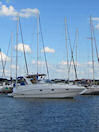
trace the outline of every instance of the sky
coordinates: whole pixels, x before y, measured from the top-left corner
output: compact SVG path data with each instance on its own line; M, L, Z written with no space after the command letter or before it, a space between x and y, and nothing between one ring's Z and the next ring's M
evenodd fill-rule
M92 69L92 57L91 40L87 38L91 38L90 25L90 15L92 18L92 22L94 26L95 35L98 49L99 51L99 43L98 45L99 40L98 35L99 37L99 7L98 9L99 1L97 0L92 1L88 0L50 0L0 0L0 45L2 56L0 56L0 74L2 77L2 63L1 58L3 58L4 63L6 62L5 72L6 76L10 76L11 72L11 68L13 77L15 77L15 71L16 47L18 50L18 75L20 76L26 74L25 63L24 64L23 44L22 44L20 28L18 34L18 42L16 46L17 15L19 14L21 23L24 43L29 72L29 74L36 73L37 71L37 17L39 16L40 18L46 54L50 78L62 78L67 79L68 77L67 72L68 74L67 57L66 47L65 34L65 17L66 17L69 34L68 38L68 43L69 63L71 59L71 54L69 40L70 35L71 45L73 49L75 62L77 65L77 72L78 78L93 78ZM38 49L39 55L38 69L39 73L46 73L46 68L44 58L43 46L41 38L41 33L39 29L39 44ZM96 79L99 79L99 73L98 68L99 68L96 56L95 45L94 43L94 66L95 70L94 74ZM75 79L75 75L74 68L72 62L70 72L70 79ZM11 34L13 34L12 41L13 45L12 64L11 63ZM76 58L75 48L73 47L75 38L76 38L77 48L77 61ZM78 29L78 35L75 34ZM8 46L10 42L10 47ZM7 50L9 51L7 54Z

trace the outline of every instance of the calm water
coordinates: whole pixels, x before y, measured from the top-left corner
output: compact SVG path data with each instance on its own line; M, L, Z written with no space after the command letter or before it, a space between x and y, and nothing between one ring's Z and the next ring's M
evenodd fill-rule
M99 96L81 96L77 97L74 99L18 99L10 98L6 96L0 96L0 132L99 132Z

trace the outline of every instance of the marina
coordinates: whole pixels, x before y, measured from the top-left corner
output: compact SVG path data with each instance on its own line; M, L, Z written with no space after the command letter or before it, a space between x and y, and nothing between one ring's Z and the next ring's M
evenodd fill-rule
M5 79L1 78L1 83L0 93L11 93L6 95L10 96L8 97L23 98L72 98L78 95L97 95L99 94L98 85L95 84L94 73L94 67L93 48L93 39L92 39L94 36L94 29L92 21L92 19L90 16L90 20L91 38L92 58L92 62L93 78L89 83L87 82L88 85L81 85L81 82L77 83L78 79L77 70L77 66L74 60L74 51L73 51L71 43L68 44L67 42L67 36L70 37L68 30L66 19L65 17L65 32L66 42L67 60L67 68L68 76L66 81L65 82L61 83L55 83L50 80L49 77L48 61L47 61L44 43L43 44L43 49L46 67L47 77L45 80L46 74L40 74L38 73L39 69L39 50L39 29L41 30L41 28L40 17L38 13L37 18L37 63L37 73L33 75L29 74L29 70L27 62L26 51L23 38L23 34L21 25L21 21L19 16L17 16L17 22L16 41L16 74L16 79L13 80L12 73L12 67L11 69L12 61L12 49L11 50L11 56L10 75L10 79L12 79L8 81L6 78ZM20 28L22 43L22 47L24 58L25 65L26 71L27 76L21 76L21 79L18 83L18 46L19 30ZM70 78L69 76L72 62L73 62L73 64L75 75L76 83L73 79L72 83L70 83ZM6 61L7 61L5 57L5 63L4 61L2 56L3 56L1 49L0 50L1 59L2 67L2 77L5 77L5 69ZM68 60L68 48L67 50L68 45L69 45L70 45L71 56L71 60L69 63ZM13 36L11 33L11 49L12 47L12 44ZM97 49L96 44L95 42L95 48ZM43 38L42 34L41 34L42 38ZM98 52L96 49L97 53L98 55ZM77 55L76 53L76 57L77 59ZM69 37L69 41L70 41L70 39ZM67 80L67 83L64 83L66 82ZM42 33L42 31L40 31L41 32Z
M99 63L99 15L97 14L99 11L99 0L92 1L88 1L58 0L33 0L26 1L22 0L1 0L0 3L0 132L99 132Z

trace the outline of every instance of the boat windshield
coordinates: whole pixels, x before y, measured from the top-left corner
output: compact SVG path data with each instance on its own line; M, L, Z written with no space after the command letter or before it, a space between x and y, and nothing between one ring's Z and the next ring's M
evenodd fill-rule
M41 81L45 80L45 76L47 75L44 74L35 74L33 75L29 75L25 78L28 78L31 82L32 83L37 83Z

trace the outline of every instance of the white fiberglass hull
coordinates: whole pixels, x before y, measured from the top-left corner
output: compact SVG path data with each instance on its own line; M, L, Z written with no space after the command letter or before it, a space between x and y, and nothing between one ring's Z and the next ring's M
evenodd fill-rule
M86 90L81 92L81 95L99 95L99 86L98 86L92 85L94 86L87 87Z
M17 97L30 98L72 98L80 94L84 89L82 86L82 88L78 87L75 85L58 84L57 84L33 84L33 85L17 86L18 87L14 89L12 95L13 97Z

